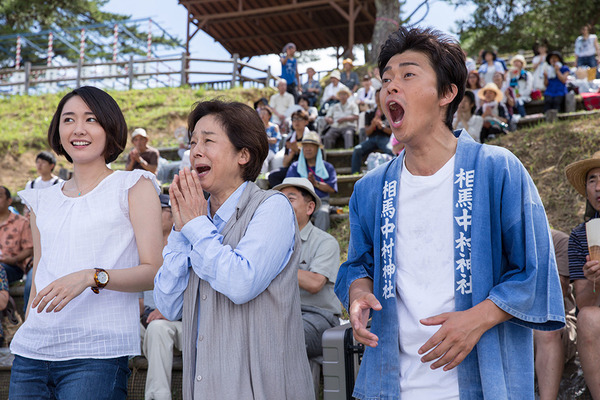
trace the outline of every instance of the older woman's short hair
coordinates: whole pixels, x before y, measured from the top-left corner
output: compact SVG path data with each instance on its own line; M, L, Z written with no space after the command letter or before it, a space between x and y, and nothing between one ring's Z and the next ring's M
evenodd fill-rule
M122 112L117 103L109 94L102 90L91 86L84 86L70 92L62 98L52 119L48 132L48 142L50 146L56 154L65 156L68 161L72 163L72 159L66 152L61 143L59 129L62 111L67 101L78 95L86 104L92 112L98 122L104 130L106 134L106 143L104 153L105 162L110 163L116 160L118 156L122 153L127 143L127 125Z
M250 107L242 103L236 102L228 102L217 100L209 100L196 103L188 118L188 129L190 138L197 123L200 119L208 115L214 116L226 133L230 141L236 150L240 151L245 148L250 153L250 159L248 163L242 166L243 171L242 176L245 181L254 181L260 173L262 165L268 154L268 142L264 125L257 112Z

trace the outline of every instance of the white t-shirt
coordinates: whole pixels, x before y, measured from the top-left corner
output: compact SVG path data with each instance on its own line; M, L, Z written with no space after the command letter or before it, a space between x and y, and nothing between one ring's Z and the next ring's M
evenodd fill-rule
M147 171L135 170L130 172L116 171L105 178L90 192L75 198L65 196L62 191L63 182L44 190L27 190L19 192L20 196L36 216L36 223L40 233L41 256L35 277L36 289L40 291L56 279L76 271L98 267L108 271L132 267L139 264L139 256L135 237L129 215L128 192L143 177L151 180L159 192L155 175ZM59 312L41 313L31 310L28 318L15 335L11 343L11 352L31 359L57 361L81 358L111 358L140 354L139 317L139 294L107 290L102 290L97 295L87 288Z
M432 362L422 363L418 350L441 326L423 326L419 320L446 312L455 311L454 276L453 194L453 175L455 159L454 156L432 176L413 176L404 165L401 175L398 205L396 247L397 278L396 282L398 314L399 318L400 378L401 399L406 400L419 400L426 399L443 400L459 400L457 367L445 373L441 367L435 370L430 369Z
M42 180L42 176L38 176L35 180L29 181L28 181L26 185L26 189L44 189L50 187L63 181L61 178L54 176L49 180L47 181Z

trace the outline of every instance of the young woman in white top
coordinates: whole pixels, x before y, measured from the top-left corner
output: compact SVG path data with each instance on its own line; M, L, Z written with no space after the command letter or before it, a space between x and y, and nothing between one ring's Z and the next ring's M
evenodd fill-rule
M161 209L157 193L158 188L154 175L145 171L112 171L105 165L115 160L125 147L127 139L127 127L122 113L114 99L102 90L92 87L82 87L67 94L60 102L52 120L48 133L49 144L58 155L64 155L73 165L73 178L44 190L26 190L18 193L31 210L31 223L34 242L34 258L33 281L26 320L10 344L15 357L11 372L9 399L125 399L127 394L128 356L140 354L138 292L152 288L154 275L162 263Z

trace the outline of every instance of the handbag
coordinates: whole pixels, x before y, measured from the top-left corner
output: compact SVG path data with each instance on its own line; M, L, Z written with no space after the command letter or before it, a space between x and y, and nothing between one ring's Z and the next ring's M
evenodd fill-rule
M6 308L2 311L1 316L2 314L1 320L3 332L3 342L2 346L7 347L10 343L16 332L23 323L23 319L17 310L16 304L13 298L9 296L9 300Z

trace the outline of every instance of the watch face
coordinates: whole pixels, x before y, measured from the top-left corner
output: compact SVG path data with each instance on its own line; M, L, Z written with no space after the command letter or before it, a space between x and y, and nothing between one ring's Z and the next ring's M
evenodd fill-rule
M107 272L103 271L99 271L97 275L98 282L103 285L107 284L109 279Z

